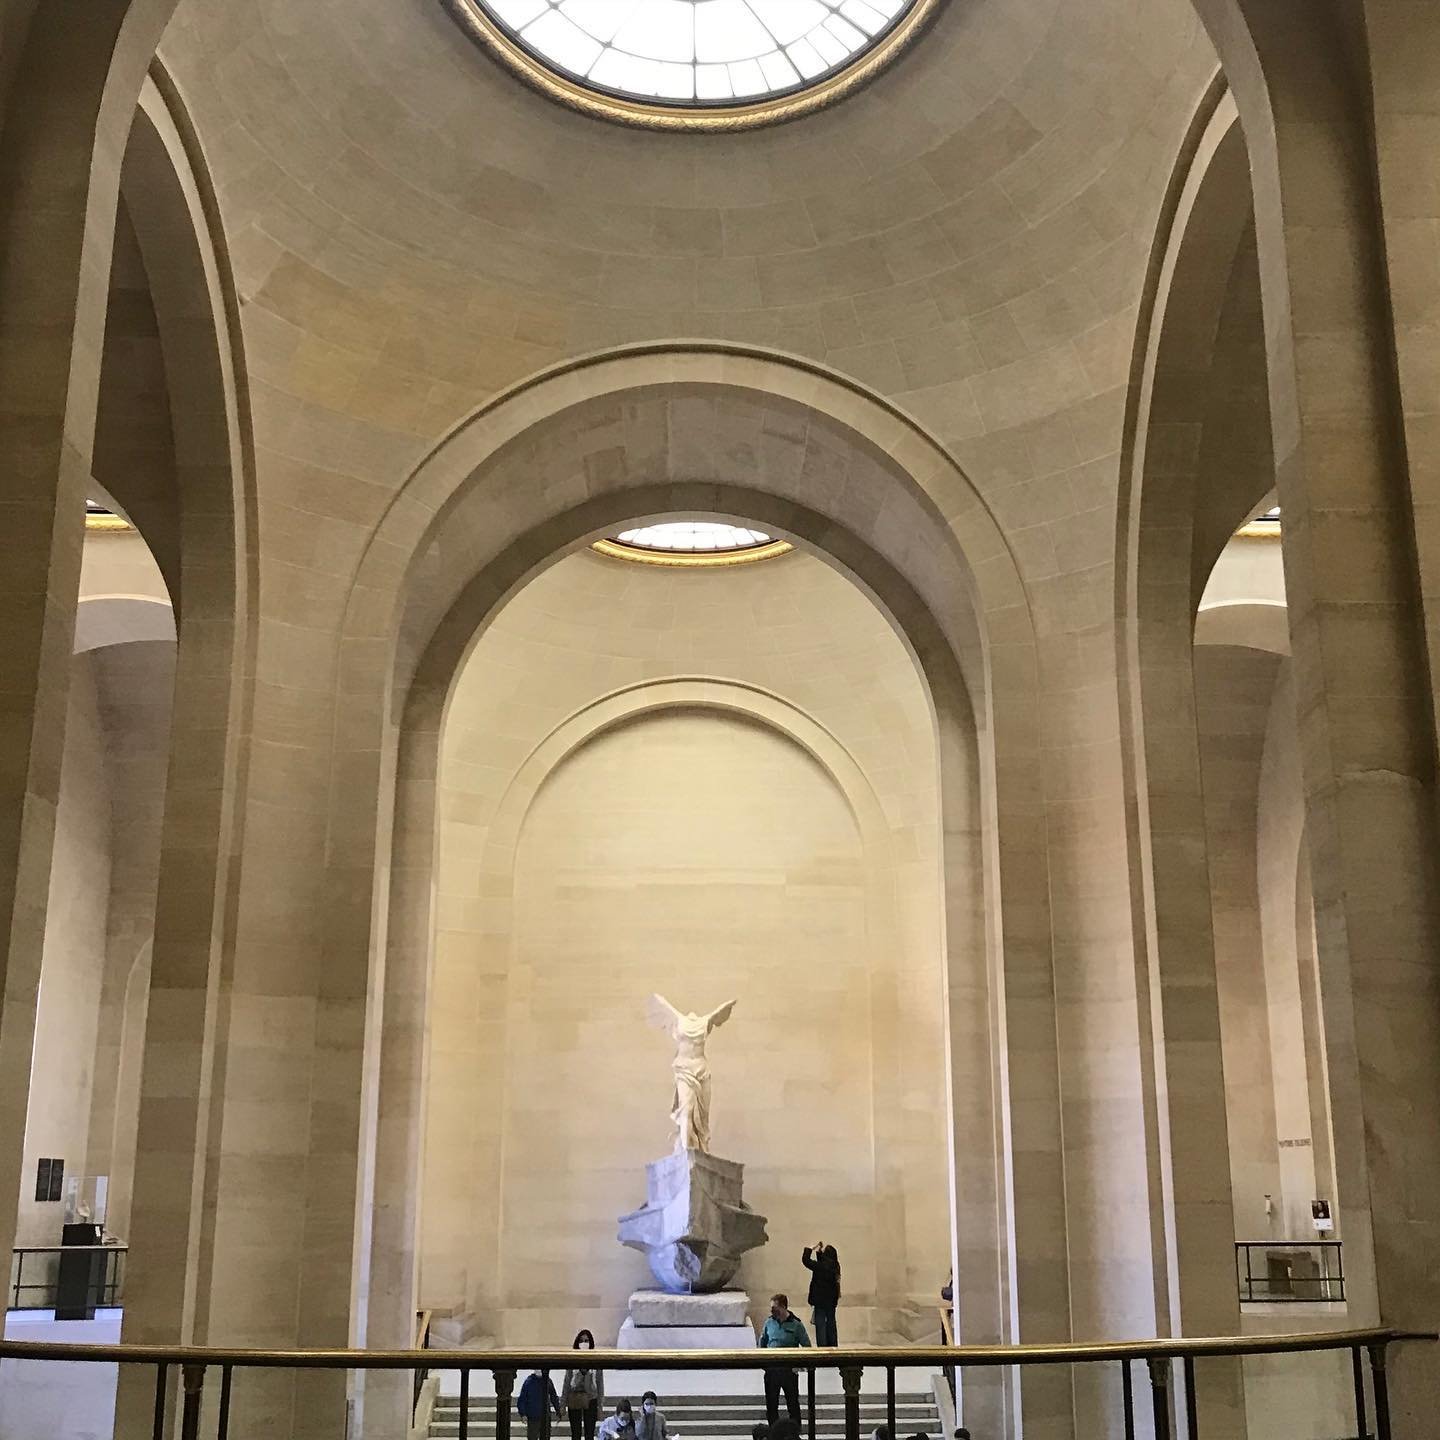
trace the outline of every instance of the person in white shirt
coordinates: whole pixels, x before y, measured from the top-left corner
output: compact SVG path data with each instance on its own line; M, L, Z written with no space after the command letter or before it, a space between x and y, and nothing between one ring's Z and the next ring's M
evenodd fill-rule
M622 1398L617 1402L615 1412L600 1424L597 1434L597 1440L635 1440L635 1427L630 1400Z

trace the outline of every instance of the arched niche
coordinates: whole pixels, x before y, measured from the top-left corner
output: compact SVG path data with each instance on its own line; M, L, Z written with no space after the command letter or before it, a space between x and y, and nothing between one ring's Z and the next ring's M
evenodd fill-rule
M613 1217L637 1202L609 1144L582 1143L594 1125L660 1153L666 1063L629 994L578 958L595 945L657 975L736 993L747 1025L717 1042L717 1097L724 1132L751 1135L754 1143L720 1152L746 1160L750 1203L772 1216L772 1244L747 1262L754 1295L788 1284L805 1236L794 1229L811 1204L783 1203L766 1189L791 1168L784 1193L798 1195L812 1173L828 1175L814 1199L850 1242L848 1328L893 1325L887 1306L904 1305L907 1273L920 1272L928 1298L935 1259L948 1251L947 1223L911 1256L909 1207L946 1191L948 1135L941 1110L929 1154L910 1151L895 1077L923 1052L942 1082L940 957L903 949L897 893L897 838L863 766L830 729L793 702L754 684L699 675L661 678L603 695L571 714L529 751L492 808L465 797L466 831L484 829L484 852L445 855L458 830L441 825L441 866L475 873L466 891L487 900L471 931L451 886L444 887L432 982L448 1016L484 1013L484 1036L437 1013L447 1044L429 1046L421 1218L426 1276L421 1305L452 1317L447 1330L478 1314L481 1332L506 1345L536 1342L568 1304L567 1327L612 1328L646 1271L642 1260L613 1246ZM625 890L622 921L611 907L604 855L573 851L569 824L557 835L550 806L574 803L573 785L603 797L571 818L608 835L637 805L649 815L637 835L670 825L670 841L653 850ZM708 942L695 943L668 909L653 951L634 939L646 930L638 896L663 867L654 894L664 903L711 845L728 859L693 903L719 905ZM679 746L697 786L712 776L702 829L677 791L615 790L607 766L640 761L646 741ZM775 917L731 910L753 865L778 873L814 846L827 860L784 904L791 939L766 940ZM802 1158L794 1152L797 1118L747 1104L750 1087L773 1066L752 1052L769 1035L785 1085L816 1088L800 1131L814 1134ZM747 758L816 802L813 812L756 786L748 771L708 771L709 744ZM533 1195L536 1173L523 1152L577 1126L565 1165ZM544 1283L554 1255L586 1236L586 1261L569 1297ZM529 893L548 883L545 855L574 877L538 913ZM580 923L571 944L534 951L533 926ZM925 1016L912 1015L901 987L923 985L928 974L934 985ZM756 807L775 813L746 839L734 824ZM551 1217L578 1183L584 1196L558 1231ZM532 1085L521 1077L541 1053L555 1084ZM556 1108L555 1085L584 1102ZM591 1080L572 1086L561 1075L576 1067ZM843 1114L844 1145L825 1139ZM558 986L552 972L572 975L576 987ZM802 991L814 994L810 1005L791 1011ZM503 1335L490 1317L510 1314Z
M748 519L811 550L861 586L888 616L924 674L938 725L947 877L983 873L986 903L946 907L950 1007L979 1018L978 1031L952 1044L952 1104L980 1115L995 1149L969 1162L992 1176L964 1176L970 1203L958 1245L962 1323L972 1335L1056 1337L1069 1332L1047 870L1040 810L1035 655L1028 608L1006 545L972 488L941 449L903 417L825 373L765 356L697 346L676 351L644 347L567 368L478 413L426 459L394 502L359 570L347 616L342 661L347 717L331 793L332 892L345 897L327 919L332 958L351 1004L368 991L353 957L372 955L370 1074L380 1074L374 1145L361 1164L365 1184L414 1162L421 1081L436 751L450 689L462 659L504 599L555 558L636 517L685 511ZM359 1237L370 1343L399 1334L413 1305L413 1215L376 1202L373 1235ZM1029 1381L1023 1403L1046 1413L1068 1409L1068 1380ZM1011 1107L1011 1085L1021 1086L1024 1103Z

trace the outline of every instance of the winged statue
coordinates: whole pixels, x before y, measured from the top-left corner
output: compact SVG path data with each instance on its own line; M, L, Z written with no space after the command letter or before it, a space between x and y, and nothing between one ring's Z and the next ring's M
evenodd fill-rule
M710 1137L711 1074L706 1054L706 1041L710 1033L729 1019L737 1001L731 1000L705 1015L680 1011L659 994L652 994L647 1001L647 1018L652 1025L668 1034L677 1046L673 1062L674 1088L671 1116L675 1129L674 1149L678 1154L690 1149L708 1154Z

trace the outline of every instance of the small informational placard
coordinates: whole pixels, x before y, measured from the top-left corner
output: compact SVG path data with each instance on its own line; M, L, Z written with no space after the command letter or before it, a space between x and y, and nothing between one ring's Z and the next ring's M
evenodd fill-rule
M1315 1229L1318 1234L1327 1234L1333 1232L1334 1227L1329 1200L1317 1199L1312 1202L1312 1215Z
M64 1173L64 1160L60 1158L41 1158L38 1162L35 1201L45 1203L57 1202L61 1199Z

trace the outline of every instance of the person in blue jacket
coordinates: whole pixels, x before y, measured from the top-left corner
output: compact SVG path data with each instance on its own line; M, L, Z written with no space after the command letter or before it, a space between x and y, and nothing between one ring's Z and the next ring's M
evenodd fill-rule
M527 1440L539 1440L542 1434L547 1400L557 1419L561 1414L561 1406L553 1384L537 1368L523 1382L516 1400L516 1410L526 1420Z
M802 1321L790 1311L786 1294L778 1293L772 1297L770 1312L758 1340L759 1347L790 1349L810 1346L810 1337ZM798 1373L794 1367L767 1366L764 1371L767 1417L773 1432L779 1418L779 1399L783 1390L789 1419L798 1427L800 1420Z

